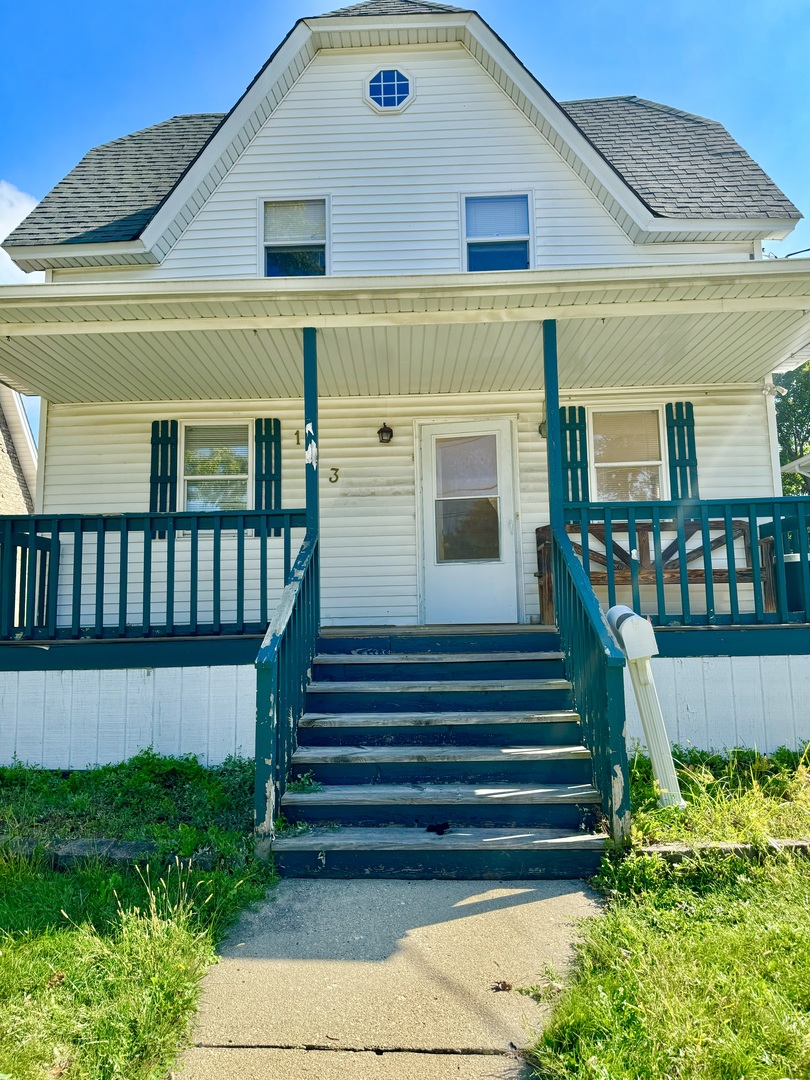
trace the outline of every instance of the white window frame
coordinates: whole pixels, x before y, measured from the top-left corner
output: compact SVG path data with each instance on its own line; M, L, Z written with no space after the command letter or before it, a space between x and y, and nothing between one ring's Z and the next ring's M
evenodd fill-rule
M294 195L264 194L257 199L257 238L258 242L257 261L257 272L259 277L266 280L292 280L288 278L274 278L266 276L265 252L267 247L280 246L290 246L289 244L267 245L264 236L264 224L265 204L269 203L321 201L325 203L325 222L326 226L325 249L325 277L332 275L332 195L321 192L314 193L300 192Z
M412 73L401 65L393 62L389 64L376 66L366 77L363 84L363 95L365 103L378 115L398 115L405 111L416 99L416 82ZM370 81L383 70L395 70L408 79L410 90L408 97L398 106L381 106L372 99L370 91Z
M179 424L178 455L178 484L180 488L178 503L182 502L182 512L188 512L186 502L186 485L187 479L197 480L206 478L198 476L187 477L185 470L185 455L186 427L207 427L240 426L244 424L248 430L248 462L246 512L254 510L255 486L254 482L255 466L255 418L235 417L223 418L219 417L214 419L204 418L181 420ZM199 513L206 513L210 511L199 511Z
M644 404L634 404L628 405L591 406L586 409L588 452L588 466L591 501L595 502L612 501L602 499L598 492L597 475L598 468L620 467L625 468L641 467L660 464L661 476L659 501L669 501L670 495L668 449L665 416L665 405L656 403ZM597 466L596 459L593 420L594 414L611 413L654 412L658 417L659 444L661 456L660 460L613 462L601 463Z
M461 192L459 196L459 215L461 244L460 257L460 270L468 274L469 270L466 206L467 199L497 198L507 196L516 197L521 196L526 198L528 203L528 235L502 236L489 238L474 238L473 242L481 243L507 241L521 241L528 240L529 248L529 269L536 269L535 240L535 194L533 189L519 189L510 188L501 190L493 189L471 192Z

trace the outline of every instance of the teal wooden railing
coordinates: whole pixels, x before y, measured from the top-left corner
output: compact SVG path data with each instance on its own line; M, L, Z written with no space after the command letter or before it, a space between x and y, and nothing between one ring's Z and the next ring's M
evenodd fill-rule
M26 641L260 634L264 632L292 569L292 561L306 524L305 510L287 510L157 514L12 516L0 517L0 641Z
M289 774L292 755L297 745L297 728L305 708L306 689L317 642L320 608L319 548L317 531L308 531L256 660L257 682L255 823L258 835L272 836L274 823Z
M564 510L565 526L590 582L607 606L624 602L660 626L753 625L810 622L810 507L806 498L792 497L694 501L690 502L582 503L567 505Z
M560 529L551 529L551 550L555 612L566 662L566 671L572 683L575 706L580 715L583 741L592 754L595 785L601 793L603 813L612 839L622 845L628 840L630 824L629 772L625 736L624 657L611 636L597 599L567 534Z

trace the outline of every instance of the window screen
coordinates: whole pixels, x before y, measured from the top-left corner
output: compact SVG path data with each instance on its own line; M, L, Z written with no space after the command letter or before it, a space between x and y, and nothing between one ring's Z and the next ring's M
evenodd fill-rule
M198 512L225 510L246 510L248 506L248 488L250 449L250 426L246 424L187 425L184 430L183 470L184 474L185 510Z
M662 461L659 414L656 410L622 412L594 412L592 417L593 449L598 500L625 502L643 500L655 500L661 498Z
M265 202L264 211L265 276L320 276L326 274L326 200L302 200Z
M530 233L528 195L512 196L474 197L467 198L465 206L467 249L467 268L471 271L482 271L528 269L530 264L530 252L529 237Z

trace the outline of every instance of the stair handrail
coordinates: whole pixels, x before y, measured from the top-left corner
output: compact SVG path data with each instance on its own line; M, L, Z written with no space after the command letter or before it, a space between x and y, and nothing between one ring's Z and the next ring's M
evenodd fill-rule
M291 572L289 582L284 588L256 659L256 764L254 822L257 836L272 837L278 808L286 787L293 752L296 748L298 725L305 709L306 690L316 649L320 618L319 540L317 531L308 529Z
M626 743L626 723L624 689L624 655L612 637L596 596L565 528L552 523L551 536L555 616L566 661L566 672L572 684L575 707L580 715L583 740L593 759L595 785L601 793L603 811L611 837L617 844L624 844L629 840L630 817L629 770Z

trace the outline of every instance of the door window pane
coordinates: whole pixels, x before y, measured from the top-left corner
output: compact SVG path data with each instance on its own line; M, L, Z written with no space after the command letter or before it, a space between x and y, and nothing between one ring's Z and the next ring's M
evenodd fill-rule
M493 434L442 438L436 440L436 494L439 499L485 495L495 497L498 493L497 460L497 436Z
M436 557L438 563L490 560L500 560L499 537L499 515L497 498L459 499L436 500Z

